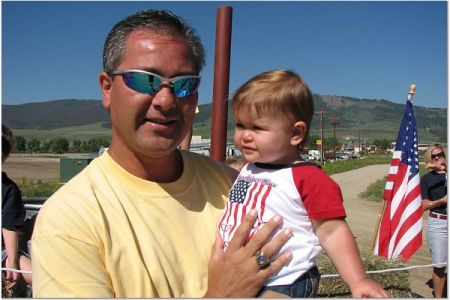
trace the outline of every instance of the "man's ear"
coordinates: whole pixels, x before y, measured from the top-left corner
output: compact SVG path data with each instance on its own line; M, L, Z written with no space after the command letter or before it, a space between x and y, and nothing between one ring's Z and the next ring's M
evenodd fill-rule
M101 72L99 76L99 82L101 90L102 96L102 103L105 108L109 110L110 109L111 99L112 82L112 78L105 72Z
M292 146L299 146L306 137L307 125L302 121L298 121L293 125L291 134L292 136L290 141Z

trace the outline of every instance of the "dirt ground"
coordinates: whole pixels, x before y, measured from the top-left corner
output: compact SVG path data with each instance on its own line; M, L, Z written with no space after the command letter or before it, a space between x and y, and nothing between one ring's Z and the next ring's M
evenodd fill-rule
M340 185L344 199L344 204L347 214L347 220L359 246L362 251L371 249L373 237L381 207L381 203L368 201L361 199L358 195L365 190L371 184L382 178L388 174L389 165L377 165L373 166L369 166L359 169L333 175L333 179ZM418 268L409 270L410 274L410 287L413 292L425 298L433 298L432 293L432 289L428 286L427 282L431 279L432 267ZM411 258L407 263L408 266L428 265L432 263L428 248L428 244L426 238L427 214L424 214L423 223L423 241L422 246Z
M30 157L12 156L7 159L5 163L2 167L2 170L6 172L10 178L19 183L24 177L31 179L40 179L43 181L48 181L59 180L60 172L59 168L60 166L60 158L34 157Z
M368 166L360 169L333 175L334 180L340 185L344 198L344 205L348 215L347 220L359 246L362 251L367 251L371 248L373 236L381 206L381 203L377 203L363 200L358 196L361 192L365 191L369 185L388 174L389 165L377 165L375 166ZM39 178L43 180L59 180L59 158L16 157L13 156L8 159L3 168L13 180L20 181L22 177L35 178ZM413 292L425 298L432 298L432 290L427 283L431 277L432 267L418 268L410 270L410 285ZM429 254L426 233L427 216L424 213L423 228L423 244L419 251L406 263L410 266L423 265L431 264L431 258Z

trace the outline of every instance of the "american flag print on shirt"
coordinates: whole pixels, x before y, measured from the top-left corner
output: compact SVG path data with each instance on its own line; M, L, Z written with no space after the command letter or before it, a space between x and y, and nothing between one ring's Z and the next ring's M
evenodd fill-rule
M255 209L258 211L258 218L249 235L249 239L253 236L264 223L263 219L266 205L266 201L273 187L273 183L268 180L246 176L239 176L238 178L232 187L229 194L229 200L226 205L225 211L219 224L219 231L222 237L224 243L224 247L227 248L230 241L239 225L250 210Z

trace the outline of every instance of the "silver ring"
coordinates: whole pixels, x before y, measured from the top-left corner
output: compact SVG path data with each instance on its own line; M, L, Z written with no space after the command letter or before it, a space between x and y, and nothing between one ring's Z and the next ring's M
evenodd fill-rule
M259 250L255 253L256 261L257 263L260 268L264 268L270 265L270 259L266 256L264 254L261 250Z

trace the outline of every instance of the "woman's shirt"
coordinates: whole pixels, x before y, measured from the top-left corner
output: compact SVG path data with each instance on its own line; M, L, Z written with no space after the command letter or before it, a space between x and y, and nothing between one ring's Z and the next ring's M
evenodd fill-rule
M423 176L421 180L421 193L422 199L428 199L432 201L435 201L440 199L447 195L446 176L448 175L445 173L439 173L433 170ZM432 212L442 214L447 214L447 203L442 205L431 209Z

